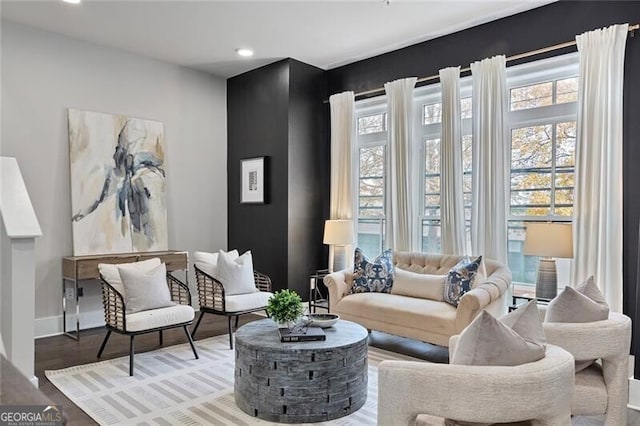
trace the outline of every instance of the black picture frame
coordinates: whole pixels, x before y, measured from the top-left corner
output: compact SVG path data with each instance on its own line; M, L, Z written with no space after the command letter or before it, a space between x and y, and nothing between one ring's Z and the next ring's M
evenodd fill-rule
M241 159L240 200L240 204L266 204L266 157L255 157L253 158Z

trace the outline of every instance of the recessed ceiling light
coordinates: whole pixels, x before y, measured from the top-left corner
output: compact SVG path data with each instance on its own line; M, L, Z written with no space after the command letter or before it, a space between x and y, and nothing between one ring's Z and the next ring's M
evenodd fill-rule
M61 0L64 2L72 4L77 4L81 3L81 0Z
M254 54L253 50L246 48L238 48L237 50L236 48L236 52L239 56L246 57L250 57L254 55Z

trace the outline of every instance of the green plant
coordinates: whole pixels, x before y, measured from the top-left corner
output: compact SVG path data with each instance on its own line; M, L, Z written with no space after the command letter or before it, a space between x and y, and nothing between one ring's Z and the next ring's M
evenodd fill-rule
M276 292L274 295L269 298L267 305L267 312L269 316L279 323L285 323L296 320L303 314L303 305L301 297L293 290L284 289Z

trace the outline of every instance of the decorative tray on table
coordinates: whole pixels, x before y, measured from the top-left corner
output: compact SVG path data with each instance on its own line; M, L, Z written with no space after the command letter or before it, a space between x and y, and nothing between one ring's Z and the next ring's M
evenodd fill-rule
M339 315L327 313L312 313L307 315L310 322L309 327L316 327L325 328L333 326L339 319Z

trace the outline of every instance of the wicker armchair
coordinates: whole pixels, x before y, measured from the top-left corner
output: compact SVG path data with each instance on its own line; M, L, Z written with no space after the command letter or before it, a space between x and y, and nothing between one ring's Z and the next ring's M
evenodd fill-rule
M266 310L267 301L272 295L271 290L272 286L271 279L266 275L254 270L254 277L257 292L252 293L232 295L225 295L225 290L223 284L217 279L204 272L196 265L194 265L197 285L200 308L200 315L192 333L194 337L204 314L209 313L227 316L228 320L228 329L230 349L233 349L233 329L238 327L238 319L240 315L259 311ZM232 329L232 318L235 317L235 325Z
M133 377L134 363L134 337L138 335L158 331L160 346L163 342L163 330L180 327L184 329L196 359L199 358L189 330L187 326L193 323L194 311L191 305L191 295L188 287L168 272L167 279L172 301L176 303L172 306L133 313L128 313L123 295L110 284L101 273L103 303L105 318L105 325L108 331L100 347L97 357L100 358L112 331L118 333L130 336L130 358L129 375Z

